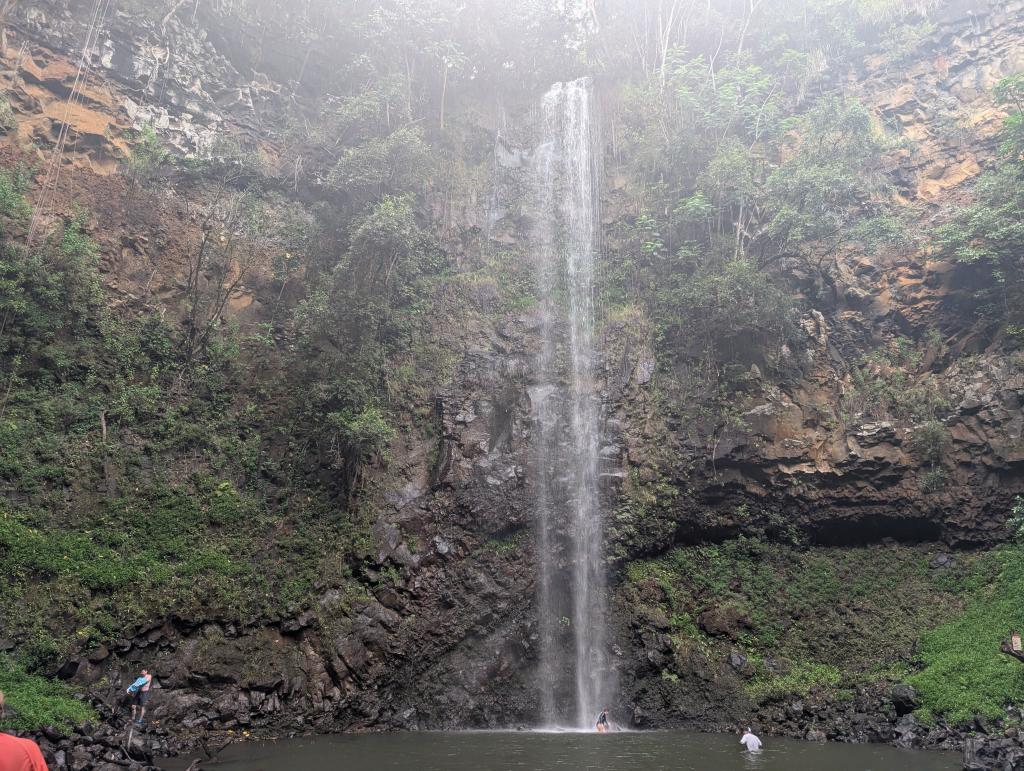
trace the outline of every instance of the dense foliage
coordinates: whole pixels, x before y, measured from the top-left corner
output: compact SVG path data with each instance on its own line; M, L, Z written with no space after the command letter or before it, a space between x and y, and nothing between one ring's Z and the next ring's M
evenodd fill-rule
M1024 74L1002 79L995 88L996 101L1009 109L1001 133L1000 156L994 168L981 177L974 190L974 201L956 213L953 221L938 230L937 237L941 248L961 262L982 265L990 272L991 281L979 292L979 313L991 322L1003 328L1007 336L1018 345L1024 344Z
M958 630L967 629L957 617L966 597L973 597L991 581L993 564L989 558L975 558L942 570L929 569L927 552L907 547L837 549L796 547L742 538L715 545L682 547L657 560L632 562L627 566L625 596L656 627L669 630L677 656L667 674L685 670L687 652L694 649L715 661L736 650L744 654L752 667L745 688L751 701L770 701L805 695L815 690L833 694L870 679L898 679L904 676L922 630L947 621ZM914 681L937 680L949 673L930 664L935 656L948 656L938 637L951 632L936 632L923 653L930 666ZM998 639L993 649L990 633L983 640L968 635L972 652L999 667ZM699 620L705 611L731 621L710 635ZM927 706L938 711L948 707L931 689L921 689ZM971 668L962 669L957 682L974 682ZM994 630L1009 619L1000 617L985 627Z
M17 705L16 712L11 711L0 724L5 729L31 730L40 726L52 726L62 731L96 718L95 711L75 697L71 688L65 684L27 673L23 668L13 662L5 655L0 654L0 689L9 705Z
M919 656L924 669L910 677L910 682L921 692L926 716L943 716L951 720L969 722L977 715L992 718L1004 718L1006 707L1024 701L1024 671L1019 662L1000 652L1000 642L1009 638L1010 631L1024 628L1024 613L1019 600L1024 587L1024 555L1018 547L1003 549L997 554L999 573L995 580L980 590L962 615L924 635Z

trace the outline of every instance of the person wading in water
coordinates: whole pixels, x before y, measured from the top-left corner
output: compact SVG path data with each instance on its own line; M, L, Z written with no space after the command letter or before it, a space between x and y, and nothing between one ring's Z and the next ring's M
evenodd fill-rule
M604 708L597 719L596 728L597 732L606 732L609 730L608 713L608 709Z
M751 729L748 727L741 737L740 743L746 747L747 751L752 752L756 752L760 751L762 744L761 740L756 735L752 733Z

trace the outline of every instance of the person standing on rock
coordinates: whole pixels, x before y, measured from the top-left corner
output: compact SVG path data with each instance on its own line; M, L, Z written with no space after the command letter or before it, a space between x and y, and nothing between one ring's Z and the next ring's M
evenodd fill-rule
M749 726L744 732L741 738L740 743L745 746L746 750L749 752L757 752L761 750L762 744L761 740L754 734L752 732Z
M608 709L604 708L601 712L597 720L596 728L597 732L606 732L609 730Z
M127 689L127 693L132 695L131 717L136 724L141 726L143 724L152 678L147 669L142 669L140 675ZM138 709L138 716L136 719L136 713Z

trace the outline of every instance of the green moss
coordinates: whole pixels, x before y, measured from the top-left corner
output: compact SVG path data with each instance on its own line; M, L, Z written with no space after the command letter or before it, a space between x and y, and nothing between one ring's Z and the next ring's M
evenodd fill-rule
M31 730L49 726L65 729L86 721L94 720L98 717L91 707L75 698L70 688L65 684L28 673L5 656L0 656L0 691L4 691L6 703L9 708L9 717L0 722L0 727L21 730Z
M525 531L520 530L507 535L501 538L489 539L486 546L500 556L506 558L510 557L521 552L526 541L527 535Z
M750 696L766 700L798 692L816 685L835 687L838 673L845 684L903 679L922 631L934 628L961 613L965 598L984 584L992 568L988 558L962 555L958 567L930 570L928 550L903 546L801 549L790 545L740 538L720 544L679 548L659 559L630 562L625 568L625 599L647 617L667 620L681 647L692 642L717 659L738 648L756 663L770 657L797 663L784 675L772 675L766 667L757 668ZM704 610L733 608L732 615L740 619L730 639L709 636L700 630L695 620Z
M924 668L908 680L919 690L925 710L955 721L969 721L976 715L992 718L1003 716L1007 705L1024 701L1024 665L999 652L1000 642L1009 636L1010 631L1024 629L1024 607L1020 599L1024 594L1024 548L1008 547L998 551L999 575L991 584L978 590L962 615L925 634L922 639L920 658Z
M783 674L774 674L765 670L762 666L755 676L746 683L746 691L754 702L771 701L793 696L803 696L815 690L834 689L839 685L843 675L837 667L811 662L800 662L793 665L789 671Z

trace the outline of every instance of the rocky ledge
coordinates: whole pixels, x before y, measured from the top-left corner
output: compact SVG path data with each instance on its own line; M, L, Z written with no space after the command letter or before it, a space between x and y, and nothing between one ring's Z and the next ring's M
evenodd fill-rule
M129 731L130 725L124 720L101 724L84 723L69 731L47 728L26 737L38 742L50 771L120 771L125 768L131 771L156 771L155 758L176 755L178 742L165 730L158 728L145 728Z

